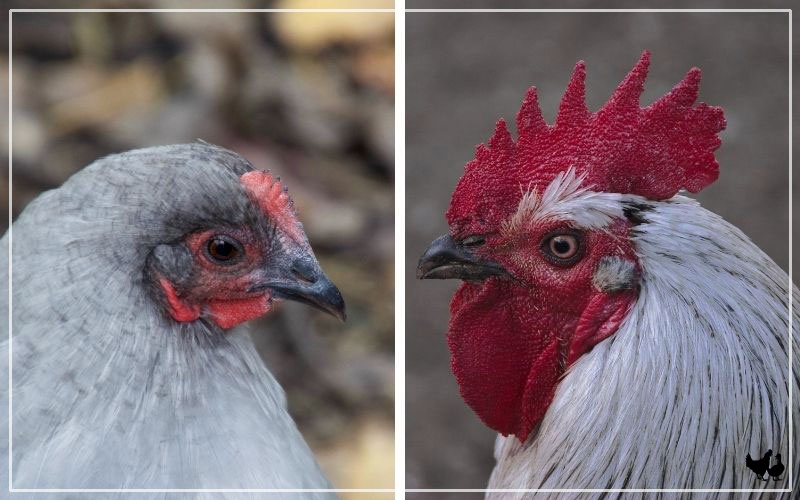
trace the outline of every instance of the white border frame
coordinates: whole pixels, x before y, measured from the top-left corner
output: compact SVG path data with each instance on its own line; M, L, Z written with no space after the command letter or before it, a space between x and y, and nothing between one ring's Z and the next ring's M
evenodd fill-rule
M143 493L164 492L187 493L262 493L309 493L326 492L349 493L395 493L395 499L405 499L405 493L424 492L443 492L470 493L489 492L596 493L647 492L684 493L688 492L707 493L713 492L732 493L791 492L793 481L793 461L792 390L789 394L789 489L781 489L587 489L405 489L405 287L404 278L405 257L405 13L465 12L484 13L541 13L606 12L617 13L654 12L691 13L698 12L721 13L729 12L740 13L773 12L789 14L789 278L789 346L792 345L792 229L792 142L793 138L792 123L792 9L405 9L405 0L395 0L395 9L41 9L9 9L9 98L9 164L8 168L9 190L8 222L9 228L9 283L8 287L9 299L9 430L9 492L116 493L120 492ZM13 489L12 484L12 382L11 311L13 306L11 278L12 268L12 167L13 147L12 108L13 86L12 22L13 12L159 12L390 12L395 14L395 332L395 489L139 489ZM793 378L793 351L789 349L789 379Z
M788 343L789 349L789 381L793 379L792 318L793 289L792 274L792 105L792 9L405 9L404 13L788 13L789 19L789 170L789 287L788 315L789 319ZM790 382L789 387L789 458L788 462L789 476L788 488L782 489L573 489L567 488L545 489L429 489L423 488L405 489L406 492L420 492L476 493L480 492L493 493L620 493L628 492L635 493L762 493L770 492L781 493L792 493L793 479L793 443L792 386Z
M9 190L9 216L8 223L9 245L8 250L9 260L8 264L9 280L8 288L9 298L9 368L8 375L9 379L8 390L9 399L8 448L8 492L13 493L233 493L323 493L327 492L342 493L393 493L397 496L398 487L397 462L395 466L395 488L305 489L301 488L259 489L202 488L194 489L150 489L146 488L94 489L37 489L13 487L12 444L12 316L12 243L13 239L12 222L12 168L13 146L12 120L13 110L13 52L12 48L13 38L13 14L17 12L23 13L112 12L178 12L211 13L233 12L238 13L283 13L287 12L304 13L392 13L395 17L395 29L397 28L398 10L394 9L9 9L9 51L8 55L9 67L9 164L8 168ZM403 120L402 114L396 116L396 120ZM398 66L397 61L404 60L396 58L394 65ZM395 448L397 448L397 435L395 435ZM398 372L396 361L395 371L396 377ZM397 154L401 149L396 147L396 160ZM397 416L398 407L396 403L395 412ZM398 395L396 386L395 400ZM397 420L394 431L397 432ZM397 345L397 334L394 339ZM397 30L394 39L397 40Z
M405 85L406 78L405 67L405 0L395 0L395 177L395 298L395 439L395 500L404 500L406 492L405 487L405 441L406 437L405 402L406 395L405 380L406 365L405 359L405 206L406 179L405 174Z

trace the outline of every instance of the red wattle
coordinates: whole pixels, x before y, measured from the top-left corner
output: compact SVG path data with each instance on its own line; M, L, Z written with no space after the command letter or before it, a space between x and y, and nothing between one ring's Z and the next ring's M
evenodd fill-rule
M541 351L531 365L523 394L518 424L512 433L522 442L526 440L529 434L543 418L554 397L558 382L565 369L562 352L554 335L553 338L545 349Z
M207 302L206 308L211 320L221 328L229 329L247 321L260 317L270 311L272 307L271 297L267 293L257 296L240 299L212 299ZM166 297L170 316L177 322L191 322L200 318L203 308L180 297L172 284L167 278L159 277L158 281Z
M265 314L271 310L272 304L269 295L265 294L250 298L229 300L212 300L208 302L207 309L210 314L210 319L216 323L220 328L227 329L232 328L242 323L259 317Z
M451 307L451 321L448 333L448 342L452 355L451 366L459 385L462 397L487 426L505 435L514 434L521 438L527 435L544 413L552 398L558 378L562 372L558 342L553 329L546 326L549 318L537 318L544 321L533 321L528 302L520 297L512 284L491 279L483 285L463 284L454 297Z
M611 294L595 291L572 290L574 302L570 303L566 298L534 293L511 282L493 278L482 284L462 284L451 302L451 320L448 332L448 344L451 351L451 366L464 400L487 426L505 435L513 434L523 443L541 421L553 400L559 382L566 369L576 360L618 329L636 298L634 290ZM553 310L552 302L569 305L562 309Z

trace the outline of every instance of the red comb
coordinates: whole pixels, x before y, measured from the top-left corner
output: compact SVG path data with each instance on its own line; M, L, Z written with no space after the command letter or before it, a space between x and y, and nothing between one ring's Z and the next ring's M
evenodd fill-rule
M258 204L264 214L273 220L278 227L293 240L302 245L307 245L307 241L287 190L279 178L273 176L270 171L256 171L246 172L241 177L241 182L248 191L250 195Z
M484 190L482 198L486 197L487 181L498 180L505 188L512 188L518 194L520 186L543 188L559 173L571 167L585 177L583 185L597 191L637 194L656 201L670 198L683 188L695 193L717 180L719 167L713 152L721 145L717 134L726 127L722 109L702 103L692 108L699 91L700 69L694 68L668 93L646 108L640 108L639 103L650 60L650 53L646 51L602 108L595 113L590 113L585 102L585 62L578 62L560 104L555 124L549 127L543 120L535 88L530 88L516 117L518 140L514 142L503 120L499 121L488 146L479 146L474 160L469 162L451 203L448 219L456 218L460 205L475 202L476 191ZM456 200L462 189L471 192L464 200ZM507 204L504 200L494 200L495 207ZM505 189L504 199L511 194Z

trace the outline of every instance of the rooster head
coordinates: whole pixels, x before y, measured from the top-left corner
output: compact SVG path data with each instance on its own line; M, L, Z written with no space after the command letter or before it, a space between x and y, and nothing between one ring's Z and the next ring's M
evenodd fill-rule
M275 299L296 300L310 305L345 320L345 305L340 292L324 273L315 257L285 186L272 172L255 170L240 156L210 145L200 144L211 158L225 158L203 182L216 184L209 189L197 189L202 195L192 208L181 210L172 209L175 221L168 225L181 227L179 237L171 242L162 242L153 249L149 261L150 276L163 301L164 308L174 321L187 322L206 319L224 330L268 313ZM232 168L229 163L232 158L235 163Z
M479 145L474 159L468 163L454 192L446 216L451 232L435 240L422 256L418 269L419 278L452 278L464 280L452 299L448 339L454 372L464 399L489 427L524 441L543 417L554 396L557 384L569 365L615 332L636 300L642 271L631 234L651 201L669 199L683 188L695 193L716 180L719 168L714 156L725 121L721 109L696 103L701 72L694 67L671 91L646 108L638 106L650 60L646 51L603 107L593 114L587 108L584 95L585 63L578 62L561 102L554 126L544 123L534 87L529 90L515 119L518 135L515 142L501 119L487 146Z

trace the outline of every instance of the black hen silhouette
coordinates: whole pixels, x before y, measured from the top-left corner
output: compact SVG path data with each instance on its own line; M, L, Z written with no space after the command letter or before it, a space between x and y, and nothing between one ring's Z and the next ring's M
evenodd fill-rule
M768 481L763 477L768 470L770 465L770 458L772 455L772 450L770 449L765 453L764 457L758 460L753 460L748 452L746 459L746 466L751 470L763 481ZM781 472L783 471L783 467L781 464Z
M777 481L783 478L778 477L784 472L784 466L781 461L781 454L776 454L775 459L776 457L776 464L767 470L769 474L773 480Z

